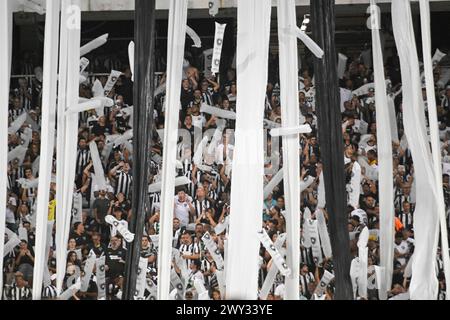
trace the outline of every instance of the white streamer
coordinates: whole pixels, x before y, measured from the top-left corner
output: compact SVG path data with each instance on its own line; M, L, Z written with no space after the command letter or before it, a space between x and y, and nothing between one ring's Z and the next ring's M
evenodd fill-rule
M197 33L191 27L187 26L186 27L186 32L191 39L192 39L194 43L192 46L192 47L201 48L202 46L201 40Z
M91 41L80 48L80 57L84 56L94 50L104 45L108 40L109 34L105 34Z

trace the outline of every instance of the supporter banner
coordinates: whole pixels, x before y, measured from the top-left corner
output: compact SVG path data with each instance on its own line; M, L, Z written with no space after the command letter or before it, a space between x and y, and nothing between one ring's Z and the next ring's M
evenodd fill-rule
M318 195L318 205L317 203L318 208L324 209L326 205L325 190L325 185L324 180L323 171L322 171L319 176Z
M369 232L366 226L359 235L359 239L357 244L358 248L358 253L360 265L359 271L360 273L357 280L358 286L358 290L359 296L363 298L367 298L367 277L368 251L367 244L369 236Z
M121 75L122 75L122 72L114 70L112 70L107 82L104 88L104 96L108 96L110 92L111 91Z
M219 270L223 270L224 266L224 261L219 249L209 233L210 232L207 232L203 235L202 240L203 242L210 253L213 259L216 263L217 269Z
M223 222L219 222L214 229L215 233L218 235L219 235L226 230L229 224L229 216L226 216Z
M171 275L170 280L170 282L175 289L177 293L176 297L174 298L177 300L183 300L185 288L180 278L176 272L174 268L171 268L170 275Z
M147 278L146 281L146 288L149 293L149 295L146 300L157 300L157 287L155 283L149 278Z
M106 292L105 271L105 257L104 255L97 259L96 260L96 275L98 291L98 295L97 299L100 300L105 300L106 298Z
M90 142L89 146L91 157L93 163L96 180L96 181L98 185L98 190L106 190L106 181L103 167L98 150L97 145L95 141L91 141L93 142Z
M353 164L351 177L349 187L349 199L348 204L354 208L355 209L359 207L359 202L361 191L361 179L362 177L361 172L361 168L358 162L355 161Z
M324 273L319 283L316 288L315 292L313 293L315 294L320 298L326 291L327 287L332 280L334 279L334 275L326 270L324 270Z
M322 263L323 259L322 258L322 254L319 237L318 230L318 225L317 220L310 220L306 222L308 230L308 231L311 243L313 258L315 264L317 265L321 263Z
M332 251L330 239L324 214L322 208L321 210L320 208L316 210L315 215L318 222L318 229L320 240L325 258L329 259L330 258L332 257Z
M215 23L215 34L214 45L212 63L211 71L213 75L220 72L220 66L223 43L223 42L226 25L227 24L220 24L216 22Z
M259 294L259 298L262 300L266 300L267 297L270 291L275 280L277 274L279 270L275 263L272 262L270 269L269 269ZM279 250L281 249L286 239L286 233L283 233L278 236L274 244L276 249Z
M109 34L105 34L91 41L80 48L80 56L82 57L87 54L96 49L104 45L108 40Z
M105 217L105 221L112 226L117 228L117 230L123 237L126 242L129 243L133 242L134 238L134 234L132 233L122 224L114 217L112 215L108 215Z
M78 222L82 222L82 197L81 193L77 192L78 193L74 193L73 199L72 218L72 224L74 224Z
M178 249L173 248L172 252L172 256L175 262L175 263L181 271L181 274L184 279L187 279L189 275L189 270L188 270L185 262L184 259L181 258L181 254Z
M310 234L308 226L308 222L310 221L311 217L311 212L309 208L307 207L305 207L303 215L303 223L302 227L303 237L303 243L304 247L309 249L312 246Z
M144 300L145 288L146 290L147 283L146 279L148 263L148 259L146 258L140 257L139 262L138 270L137 272L136 291L134 296L134 300Z
M273 262L277 267L280 272L283 276L288 276L292 273L290 269L287 265L284 258L283 257L275 246L270 238L267 233L265 229L263 229L257 233L258 237L263 246L264 246L271 256Z
M270 134L273 137L285 136L296 135L300 134L311 133L312 131L311 127L308 125L300 125L302 126L291 127L277 128L271 129Z
M191 180L184 176L180 177L177 177L175 180L175 187L177 187L189 184L191 183ZM161 192L162 181L159 181L149 186L148 192L151 193Z

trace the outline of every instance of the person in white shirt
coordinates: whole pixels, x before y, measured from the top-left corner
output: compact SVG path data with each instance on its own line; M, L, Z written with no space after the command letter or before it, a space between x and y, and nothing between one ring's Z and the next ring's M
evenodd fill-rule
M190 221L190 217L194 215L195 213L195 209L193 205L192 204L192 198L186 194L184 190L180 190L175 198L174 215L175 217L179 219L181 227L187 227Z
M403 240L403 234L400 232L396 234L395 239L394 254L395 258L401 265L402 266L406 265L407 259L409 259L410 253L410 248L407 241Z

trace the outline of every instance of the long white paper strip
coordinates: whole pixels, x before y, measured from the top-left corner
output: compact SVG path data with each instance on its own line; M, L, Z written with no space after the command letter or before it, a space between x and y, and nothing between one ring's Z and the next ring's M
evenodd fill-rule
M194 286L198 294L198 300L210 300L208 292L205 287L203 281L199 279L195 279L194 282Z
M392 98L390 104L386 94L386 90L383 64L383 60L379 30L372 25L372 47L374 68L375 86L375 99L377 103L377 111L376 115L377 127L379 186L380 200L380 264L384 271L385 278L380 283L380 297L383 301L387 299L387 292L391 286L392 280L394 249L394 216L393 197L394 193L393 188L393 169L392 154L393 128L392 124L394 121L396 130L395 107ZM371 17L379 21L378 11L374 10ZM376 8L375 1L371 0L371 8ZM395 129L396 137L398 134Z
M329 259L330 258L332 257L332 251L331 244L328 231L324 214L322 209L317 209L315 213L317 221L318 221L318 229L320 240L325 258Z
M97 145L95 141L91 141L93 142L90 142L89 146L91 157L93 163L96 180L99 190L106 190L106 185L107 187L104 170L102 164L98 150Z
M441 152L440 145L438 122L436 103L436 99L434 81L432 60L431 57L431 42L430 9L429 0L419 0L420 6L421 23L423 50L424 59L425 79L427 96L430 131L430 135L432 150L433 166L435 177L435 182L437 193L437 197L436 201L438 214L440 219L441 243L442 253L446 283L447 288L450 284L450 265L449 248L447 231L446 214L442 182ZM450 295L446 295L446 300L450 300Z
M207 104L202 104L200 111L201 113L205 113L216 116L216 117L224 119L236 120L236 113L232 111L224 110L217 107L208 106Z
M286 277L285 281L286 289L286 299L291 300L295 300L299 299L299 293L298 286L299 282L300 250L299 246L300 240L300 217L299 213L300 203L300 152L298 147L300 143L299 134L311 132L311 128L308 124L300 126L300 114L298 106L298 57L297 40L295 34L283 33L283 30L296 28L296 9L294 0L279 0L277 4L278 20L278 33L280 56L279 54L280 74L281 103L282 128L276 128L269 131L272 137L282 136L283 145L284 173L283 181L286 200L286 228L287 238L286 242L287 246L286 262L291 271L289 275L284 274Z
M184 176L180 176L182 177L177 177L175 180L175 187L177 187L189 184L191 183L191 180ZM161 190L162 182L160 181L149 186L148 192L151 193L161 192Z
M109 34L105 34L91 41L80 48L80 57L81 57L102 46L107 42Z
M64 150L58 154L61 158L59 163L63 170L58 174L63 174L59 189L62 194L62 208L60 217L57 221L61 220L60 230L61 234L57 238L57 247L59 246L57 257L58 272L57 281L57 291L61 292L62 282L66 266L66 248L68 240L74 188L75 173L78 132L78 114L71 114L66 116L66 122L62 120L61 127L58 122L58 131L65 129L64 140L60 142L64 144ZM75 8L80 8L80 0L71 0L69 1L63 1L62 11L67 15L62 20L62 25L61 44L67 43L66 60L60 52L60 59L64 59L63 64L66 64L67 70L66 88L61 90L58 90L60 96L63 95L63 104L61 107L65 111L66 106L72 106L78 104L79 92L79 71L80 43L80 25L69 25L66 21L73 19L76 21L81 21L81 12ZM62 40L64 39L63 33L67 33L67 42ZM64 74L60 66L60 76ZM65 95L62 92L64 89Z
M233 164L233 186L231 192L231 207L228 243L228 261L226 275L227 298L234 299L248 299L253 300L257 298L258 256L259 242L256 234L262 224L263 194L264 154L263 133L264 105L266 94L271 12L271 0L238 0L237 65L237 86L241 89L237 99L236 136ZM246 261L246 264L230 263L236 261ZM248 185L253 186L249 190ZM248 108L251 105L255 107Z
M158 268L159 272L158 279L158 299L165 300L169 299L170 288L169 284L171 264L171 255L173 236L172 232L173 226L174 195L177 142L178 134L177 135L179 112L179 87L182 79L182 75L187 17L187 0L172 0L170 2L168 29L167 83L166 110L164 140L163 147L164 151L163 155L162 180L160 242L159 251Z
M325 185L324 180L323 171L322 171L319 176L318 195L318 208L324 209L326 205L325 189Z
M223 44L223 40L226 26L226 24L220 24L216 22L215 23L215 34L214 45L212 63L211 71L213 75L217 73L219 73L221 58Z
M436 200L435 180L425 123L425 117L422 96L418 61L413 28L410 4L408 0L398 0L392 2L393 29L400 61L402 75L404 116L404 126L413 158L415 171L416 205L414 214L415 248L414 254L417 255L412 266L412 278L410 286L411 299L436 299L438 291L438 282L435 274L430 270L435 270L436 254L439 231L438 215L436 207Z
M219 222L214 229L215 233L218 235L225 231L229 224L229 216L227 216L224 220L223 222Z
M272 241L268 235L265 229L261 229L257 234L260 241L269 253L271 255L273 263L275 264L280 272L283 276L288 276L292 273L290 269L286 263L284 258L276 248Z
M66 111L66 115L75 114L93 109L96 109L102 107L102 103L100 100L92 99L91 100L76 105L71 107Z
M206 136L202 139L201 143L198 146L194 154L193 161L194 164L197 165L202 165L203 161L203 156L204 150L209 140L207 136Z
M128 50L128 54L130 66L130 70L132 74L132 77L131 79L134 83L134 68L135 50L135 44L132 40L129 44Z
M259 298L262 300L266 300L266 299L275 280L276 276L278 272L278 268L274 262L272 262L270 269L269 269L265 279L263 285L259 294ZM281 249L286 239L286 233L283 233L278 236L274 244L276 249L279 250Z
M57 1L46 1L46 8L45 38L44 51L44 65L43 76L42 109L41 147L39 171L40 173L37 200L36 225L35 252L35 257L33 275L33 300L41 300L44 269L47 269L47 257L46 253L47 241L48 213L49 192L51 179L53 156L55 140L56 106L57 84L57 71L59 36L60 3Z
M387 99L388 105L389 116L390 126L392 141L398 143L399 143L398 132L397 122L395 109L395 105L393 97L390 94Z
M303 31L299 29L301 28L296 27L295 30L296 35L315 56L320 59L323 57L324 53L322 49Z
M273 137L285 136L302 134L305 133L311 133L312 131L311 127L308 125L300 125L302 126L283 128L275 128L270 131L270 135Z
M27 112L23 112L19 117L17 117L15 121L13 121L8 129L8 134L15 134L22 126L25 122L27 118L28 115Z
M140 257L137 275L136 287L136 291L134 296L134 300L144 300L144 296L147 283L146 278L148 263L148 259L146 258Z
M264 194L263 192L264 198L265 200L271 192L272 194L273 189L283 180L284 172L283 168L276 173L269 182L264 188Z
M192 47L201 48L202 46L201 40L197 33L191 27L187 26L186 27L186 32L188 36L192 39L194 43L192 46Z
M57 111L57 141L56 146L57 152L57 156L56 160L57 164L56 184L58 187L56 194L56 212L63 212L63 200L64 166L65 144L65 116L67 101L66 97L67 85L68 44L68 28L65 26L69 18L68 7L71 5L70 0L63 0L61 7L60 37L59 60L59 67ZM60 294L62 290L63 281L66 269L61 266L66 263L64 262L67 248L67 243L63 243L64 216L56 220L56 233L55 237L56 247L57 273L57 293Z

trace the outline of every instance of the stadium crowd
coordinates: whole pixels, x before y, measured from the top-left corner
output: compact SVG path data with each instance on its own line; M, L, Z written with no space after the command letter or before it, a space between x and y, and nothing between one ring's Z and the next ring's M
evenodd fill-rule
M195 280L201 280L212 300L224 299L218 267L202 238L208 231L223 257L225 252L230 199L234 121L201 112L203 103L234 113L238 91L235 69L229 67L222 82L186 62L180 90L180 107L179 128L188 133L191 141L179 140L177 173L190 179L190 183L177 188L174 194L173 243L175 250L174 267L184 284L182 300L198 299L199 295L194 284ZM130 68L124 67L120 78L108 95L114 102L114 106L106 108L99 113L95 109L80 113L73 216L67 249L67 266L64 290L72 284L73 276L83 270L90 253L106 257L106 300L120 299L122 295L127 249L122 234L104 219L111 214L127 228L132 214L133 155L130 142L116 145L107 137L123 135L132 128L133 85ZM348 201L348 226L352 258L357 257L357 237L364 227L370 229L368 269L368 299L379 299L374 266L380 263L378 230L380 217L377 175L376 104L373 87L360 95L353 94L355 90L374 81L370 58L357 55L349 59L344 76L340 79L342 122ZM20 237L20 243L5 254L3 299L13 300L30 299L33 279L36 198L38 190L29 183L39 177L38 164L40 145L42 70L26 64L37 76L31 81L24 78L12 83L9 110L10 125L25 112L29 116L17 131L9 134L8 148L10 152L22 144L26 146L26 152L8 160L8 197L6 213L7 228ZM398 57L394 55L388 58L385 67L391 84L388 89L395 101L395 122L398 130L393 142L396 230L393 284L388 296L392 297L407 291L410 278L405 271L414 249L414 217L415 195L414 165L404 133L402 119L402 100ZM303 224L305 213L316 219L322 163L317 132L317 106L313 66L304 66L299 73L298 102L302 120L313 128L312 133L300 136L301 178L305 185L301 194L301 207L298 212ZM157 284L158 240L160 212L160 192L148 192L150 206L146 212L145 233L141 240L141 257L148 259L147 280L149 284ZM316 299L314 293L325 270L333 273L333 260L324 258L320 264L313 257L312 248L302 239L299 289L302 299ZM155 99L149 185L160 181L162 152L161 134L164 127L165 77L160 80ZM285 231L285 203L283 187L281 182L264 200L263 226L273 241ZM443 161L450 163L450 86L436 86ZM277 72L270 76L265 107L266 129L281 123L281 103ZM224 122L226 129L212 152L202 151L203 165L196 165L192 159L205 131L212 132ZM107 186L93 184L93 161L89 146L93 140L97 144ZM52 280L43 289L43 299L56 299L55 275L56 265L53 237L47 263ZM267 131L266 183L277 173L271 156L281 153ZM272 263L270 253L261 245L260 254L259 287L263 284ZM87 291L74 294L71 299L94 300L98 297L97 278L94 270ZM266 299L283 299L285 290L283 276L278 274ZM439 299L444 299L446 292L440 250L437 254L437 274L440 284ZM49 203L49 222L59 218L56 209L56 185L52 182ZM362 173L358 184L358 200L352 199L352 174L359 167ZM450 201L450 175L444 169L443 186L447 209ZM80 85L80 97L92 98L92 82L86 81ZM333 299L334 286L331 281L322 299ZM145 298L151 298L151 286L147 285ZM437 81L442 66L436 65L435 74ZM99 77L100 84L105 85L108 77ZM54 158L52 174L56 174L56 162Z

